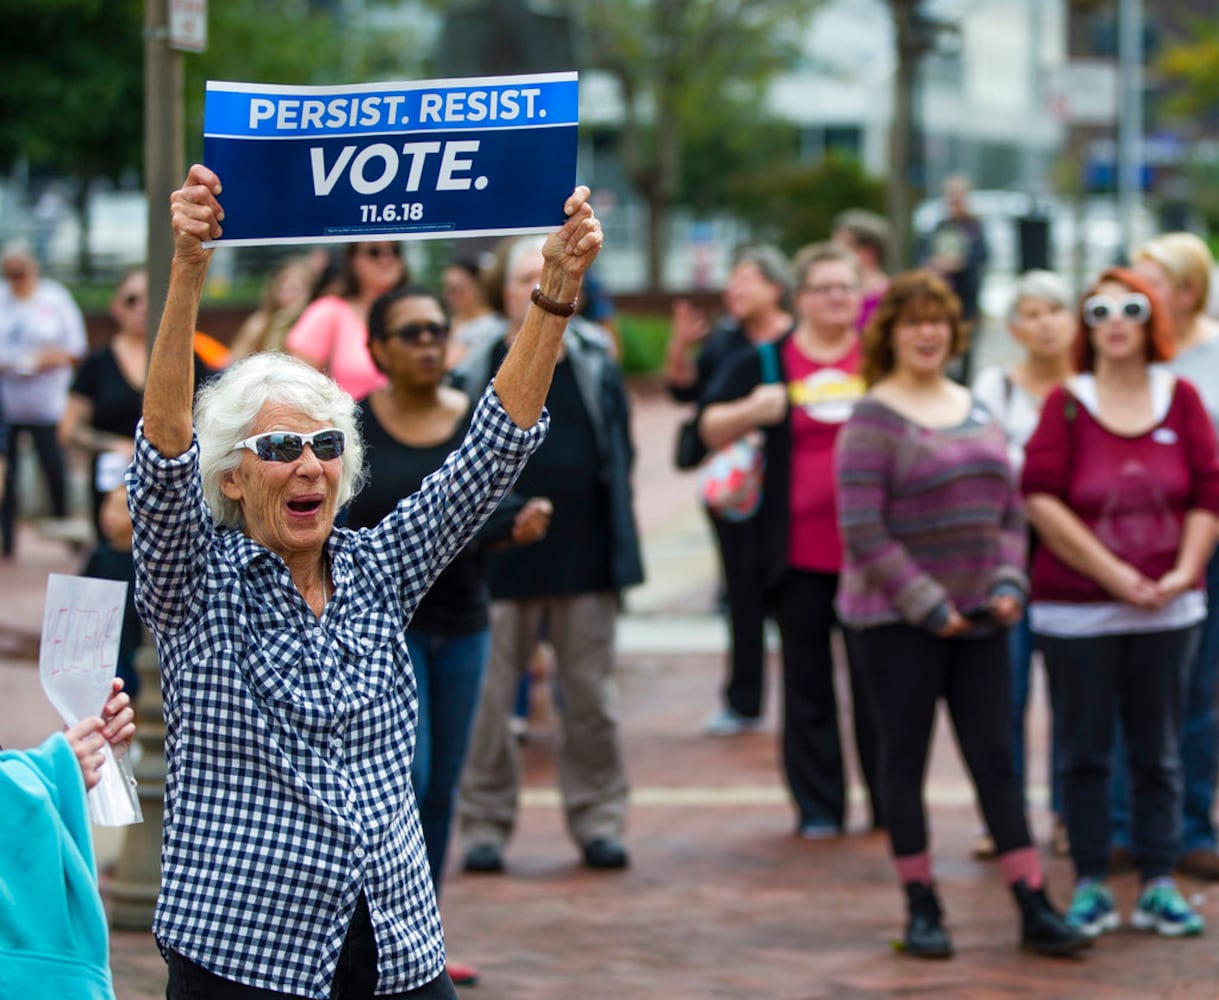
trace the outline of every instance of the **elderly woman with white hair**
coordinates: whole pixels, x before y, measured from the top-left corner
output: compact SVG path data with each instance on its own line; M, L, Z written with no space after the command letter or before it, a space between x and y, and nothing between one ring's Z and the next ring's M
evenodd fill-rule
M973 386L974 394L990 409L1003 428L1008 438L1008 457L1014 480L1018 482L1024 462L1024 447L1037 426L1046 396L1073 372L1071 350L1075 335L1073 299L1064 279L1052 272L1037 269L1026 272L1017 284L1006 319L1010 335L1024 351L1013 363L1005 366L990 366L979 373ZM1034 640L1026 614L1009 630L1012 688L1011 717L1013 767L1023 788L1025 780L1025 720L1029 694ZM1050 765L1051 809L1055 818L1053 840L1056 853L1066 854L1065 826L1061 820L1061 784L1056 774L1057 741L1052 740ZM988 835L982 834L974 851L977 856L993 856L994 846ZM1030 531L1030 555L1036 540Z
M545 262L517 343L480 400L466 441L423 486L374 527L356 532L335 527L333 518L360 483L362 452L352 399L324 375L291 358L261 354L238 363L209 386L192 418L191 336L210 255L201 242L221 235L220 180L198 164L171 199L175 250L165 311L151 356L142 420L128 480L140 611L156 640L162 670L167 766L161 890L152 927L170 968L167 997L455 997L446 969L444 943L410 778L417 711L415 682L402 627L433 580L495 508L549 428L543 406L565 325L562 320L603 240L583 187L564 205L568 220L545 244Z

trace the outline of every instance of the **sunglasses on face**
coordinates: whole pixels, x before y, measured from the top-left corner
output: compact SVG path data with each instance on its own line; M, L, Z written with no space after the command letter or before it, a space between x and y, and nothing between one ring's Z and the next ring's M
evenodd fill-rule
M1144 324L1151 316L1151 306L1147 297L1141 293L1134 292L1117 299L1100 296L1093 296L1084 301L1083 308L1083 317L1086 324L1091 327L1096 327L1116 318Z
M364 256L374 259L379 259L383 257L390 257L395 258L399 257L398 249L385 246L372 245L360 247L356 252Z
M245 448L255 453L260 460L283 463L295 461L300 458L306 445L310 445L316 458L321 462L338 458L343 454L345 443L345 433L333 427L308 434L284 431L274 431L256 435L239 442L235 450Z
M405 343L418 344L423 340L425 334L430 335L431 340L440 342L446 340L449 333L449 324L430 321L409 323L386 333L386 339L395 338Z

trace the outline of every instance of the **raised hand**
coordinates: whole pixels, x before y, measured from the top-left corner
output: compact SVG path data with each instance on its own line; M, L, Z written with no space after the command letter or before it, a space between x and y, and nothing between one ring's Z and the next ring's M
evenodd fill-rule
M221 192L221 184L216 174L202 164L195 164L190 169L183 185L170 195L171 222L174 235L175 257L186 260L206 258L211 253L200 246L203 241L220 238L222 231L220 224L225 215L217 199Z
M564 210L568 218L561 228L547 238L542 250L545 261L549 264L556 265L566 276L578 279L582 277L599 253L603 243L603 236L600 223L588 201L590 194L589 188L582 185L575 189L564 205Z

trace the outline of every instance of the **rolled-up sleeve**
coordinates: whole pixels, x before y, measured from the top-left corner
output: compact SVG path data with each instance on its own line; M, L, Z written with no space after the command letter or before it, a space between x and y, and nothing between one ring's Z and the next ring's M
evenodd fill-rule
M176 631L204 601L202 581L206 577L208 553L214 534L211 515L204 498L199 473L199 454L197 437L186 452L174 458L163 457L143 434L143 420L136 431L134 459L126 474L128 508L133 522L133 555L136 571L136 607L148 627L167 634Z

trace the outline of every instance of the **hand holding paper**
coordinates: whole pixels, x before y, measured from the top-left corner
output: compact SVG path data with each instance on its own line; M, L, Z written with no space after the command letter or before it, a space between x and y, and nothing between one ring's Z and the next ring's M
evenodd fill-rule
M126 583L54 574L49 575L39 663L42 683L49 699L69 727L68 736L84 773L91 819L102 825L123 825L142 821L133 775L126 754L135 730L129 697L122 690L122 681L114 677L126 590Z

